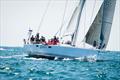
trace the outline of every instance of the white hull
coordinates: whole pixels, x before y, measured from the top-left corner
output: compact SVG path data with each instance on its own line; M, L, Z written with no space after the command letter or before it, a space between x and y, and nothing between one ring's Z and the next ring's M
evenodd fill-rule
M58 57L67 58L74 58L83 57L97 55L99 51L97 50L90 49L78 48L67 45L50 45L36 44L28 44L24 45L25 52L26 50L29 54L34 55L50 56Z

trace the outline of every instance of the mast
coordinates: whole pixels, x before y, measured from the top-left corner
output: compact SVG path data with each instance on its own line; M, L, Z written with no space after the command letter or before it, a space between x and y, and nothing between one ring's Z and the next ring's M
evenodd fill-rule
M83 8L84 4L86 0L80 0L80 4L78 5L80 5L80 9L77 22L76 29L73 35L71 36L73 37L72 41L72 45L75 46L76 39L78 34L79 23L81 16L81 15Z

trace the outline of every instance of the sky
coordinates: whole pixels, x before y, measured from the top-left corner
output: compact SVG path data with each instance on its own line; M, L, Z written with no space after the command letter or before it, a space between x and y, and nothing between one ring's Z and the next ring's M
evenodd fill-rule
M51 37L56 33L58 29L61 25L63 14L65 7L65 0L32 0L0 0L0 15L1 13L0 20L0 44L3 46L22 46L23 44L23 38L27 38L27 35L29 27L33 30L33 34L35 34L36 33L41 21L42 17L45 12L48 2L50 1L50 3L48 9L40 27L40 29L39 33L40 33L46 37L50 38ZM74 7L78 1L74 0L72 1L68 1L68 6L67 11L66 11L68 15L72 12L70 11L73 11ZM70 13L68 13L69 11Z
M0 0L0 46L23 46L23 39L26 38L27 38L27 33L30 27L33 31L33 34L36 34L37 30L39 26L40 25L41 25L40 28L39 33L44 36L48 38L53 37L54 35L58 30L61 25L65 8L65 6L66 0L32 0ZM68 0L66 11L65 15L66 15L64 19L64 26L68 24L66 24L70 18L71 14L78 3L78 0ZM115 12L115 16L113 16L117 19L120 18L120 0L117 0L116 10ZM42 24L40 24L42 19L42 17L45 12L47 5L49 1L50 1L50 3L48 9L44 18L43 19ZM120 27L120 19L113 25Z

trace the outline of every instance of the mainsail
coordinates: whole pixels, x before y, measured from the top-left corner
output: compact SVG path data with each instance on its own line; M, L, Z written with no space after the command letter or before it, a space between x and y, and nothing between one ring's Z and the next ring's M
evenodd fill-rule
M104 0L104 4L102 6L95 19L86 36L86 42L92 45L95 40L97 43L98 48L101 49L105 49L105 48L109 39L110 42L109 38L111 28L112 24L113 17L115 8L116 0ZM112 43L108 44L110 45Z
M113 19L114 13L115 8L116 0L104 0L104 6L103 11L103 15L102 19L103 17L102 24L101 33L100 40L101 38L101 42L100 46L105 46L100 48L104 48L105 49L108 42L111 29Z
M106 45L106 50L115 51L120 51L120 17L119 19L117 15L120 15L120 8L119 10L120 6L120 0L117 0L116 3L115 12L113 20L113 23L111 28L110 35L107 46Z
M77 6L73 12L73 13L67 26L65 30L65 34L64 32L63 37L68 37L68 35L71 39L71 37L74 33L77 25L78 15L79 17L80 5L79 7L80 3L80 1L78 5L79 6Z

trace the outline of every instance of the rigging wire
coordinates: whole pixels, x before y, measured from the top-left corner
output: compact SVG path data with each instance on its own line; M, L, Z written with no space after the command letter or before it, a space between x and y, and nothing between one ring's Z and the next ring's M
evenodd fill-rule
M67 7L68 1L69 0L66 0L65 7L62 19L61 26L57 32L56 31L55 37L59 32L59 37L60 35L61 36L61 32L63 28L65 15ZM60 38L61 38L61 37L60 37Z
M44 20L46 14L48 10L51 0L49 0L44 13L41 19L40 23L38 27L37 32L38 33L41 27Z

